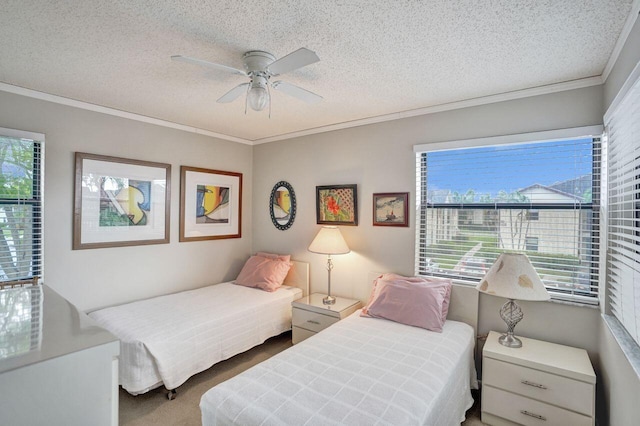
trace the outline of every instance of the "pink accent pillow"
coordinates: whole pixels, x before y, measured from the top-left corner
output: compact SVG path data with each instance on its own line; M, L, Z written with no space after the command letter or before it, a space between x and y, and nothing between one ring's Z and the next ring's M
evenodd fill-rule
M381 289L390 283L401 282L417 285L421 285L431 287L436 291L440 292L443 296L443 300L441 306L441 315L442 321L446 320L448 313L451 291L451 280L446 278L424 277L405 277L397 274L389 273L376 277L369 301L365 307L361 310L361 316L370 316L369 311L370 306L378 299Z
M388 282L378 283L379 288L377 296L373 302L369 305L367 311L369 316L377 318L383 318L408 325L419 327L436 332L441 332L446 319L442 314L446 290L446 286L441 285L435 286L424 283L414 282L406 280L396 280Z
M247 261L235 281L236 284L244 286L258 288L270 292L277 290L283 283L291 266L290 262L282 260L269 258L260 256L252 256Z
M256 256L263 257L271 259L275 259L280 260L287 262L290 262L290 255L281 255L263 252L260 252L256 253Z

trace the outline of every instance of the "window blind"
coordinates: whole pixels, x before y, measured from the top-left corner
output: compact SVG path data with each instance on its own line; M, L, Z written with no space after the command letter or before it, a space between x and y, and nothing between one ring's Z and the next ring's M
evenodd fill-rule
M0 256L0 281L9 281L42 276L42 141L15 136L20 132L12 131L13 135L2 135L7 131L0 129L0 199Z
M417 203L416 274L453 277L474 284L482 278L501 252L525 252L554 298L586 303L597 304L598 283L600 138L582 137L545 142L535 142L416 153Z
M607 209L608 207L606 273L608 289L607 293L610 311L622 324L636 342L640 343L640 119L640 79L638 79L612 113L606 117L607 151Z

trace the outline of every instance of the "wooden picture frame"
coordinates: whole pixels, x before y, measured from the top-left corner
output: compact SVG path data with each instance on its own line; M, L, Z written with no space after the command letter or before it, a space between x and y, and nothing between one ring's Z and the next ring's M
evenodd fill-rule
M75 176L72 250L169 243L171 166L170 164L75 152Z
M338 185L316 186L316 210L317 224L357 226L358 222L357 197L357 184L349 184L347 185Z
M373 193L373 226L409 227L409 192L403 192L401 193Z
M181 179L180 224L179 241L184 242L235 238L241 238L242 212L242 173L181 166Z

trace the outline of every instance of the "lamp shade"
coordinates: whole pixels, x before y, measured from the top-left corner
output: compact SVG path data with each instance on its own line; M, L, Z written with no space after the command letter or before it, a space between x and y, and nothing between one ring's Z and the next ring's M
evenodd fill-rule
M333 226L323 226L318 233L308 248L310 252L321 254L345 254L351 252L339 229Z
M525 254L507 253L502 253L476 288L481 292L492 295L516 300L539 301L549 300L550 297L543 284L538 274L533 267L528 258Z

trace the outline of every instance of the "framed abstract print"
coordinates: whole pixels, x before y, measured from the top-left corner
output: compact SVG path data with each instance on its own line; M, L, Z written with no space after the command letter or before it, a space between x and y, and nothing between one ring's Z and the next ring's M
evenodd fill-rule
M242 174L233 172L181 166L181 186L180 223L179 242L235 238L241 238L242 200Z
M170 222L170 187L171 165L167 164L76 152L75 157L75 187L73 229L73 250L168 243Z

